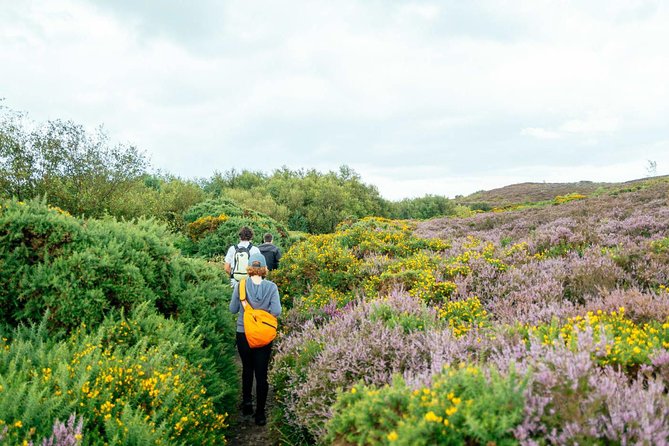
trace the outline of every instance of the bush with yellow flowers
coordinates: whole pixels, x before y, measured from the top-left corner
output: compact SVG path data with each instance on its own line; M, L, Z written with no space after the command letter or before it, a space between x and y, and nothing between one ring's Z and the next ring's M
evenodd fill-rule
M224 213L217 216L206 215L197 219L186 226L186 231L191 240L195 241L207 234L214 232L221 224L229 218Z
M306 241L295 244L281 259L279 270L274 272L273 279L283 294L282 298L287 307L291 307L294 300L299 300L308 295L311 289L317 285L331 289L338 293L348 293L356 289L363 277L362 272L362 261L354 256L352 252L338 243L334 234L309 236Z
M239 242L238 231L243 226L249 226L254 232L254 238L251 242L256 246L262 243L263 234L269 232L274 236L274 243L282 249L287 249L291 242L287 228L282 224L265 214L242 207L232 200L221 198L208 200L197 204L184 213L184 220L187 224L186 229L186 236L179 240L179 246L184 254L197 257L211 258L216 256L225 255L229 247Z
M462 301L456 301L448 302L437 308L437 317L442 320L447 321L449 328L451 328L455 336L460 336L473 329L489 327L490 323L487 311L483 309L480 301L476 296Z
M625 309L621 307L616 311L612 311L608 313L599 310L595 312L590 311L584 316L577 316L569 318L563 324L556 320L549 324L545 324L534 326L526 326L523 330L526 334L534 336L545 344L563 344L575 351L578 347L578 334L587 330L591 331L594 339L598 344L594 353L594 359L602 365L613 364L627 368L649 363L649 357L655 352L662 349L669 349L669 321L652 321L641 324L636 323L625 316Z
M415 224L405 220L393 220L377 217L367 217L353 223L347 222L339 224L336 231L343 246L353 250L357 257L362 257L371 254L387 255L391 257L405 257L421 250L428 249L436 251L441 251L448 248L450 244L440 239L426 239L413 236Z
M651 242L650 245L652 251L656 254L662 254L669 253L669 237L664 237L666 238L659 239Z
M437 264L426 252L442 251L451 245L439 239L423 239L412 235L413 225L407 222L368 217L356 222L339 224L336 233L310 236L305 240L294 245L282 258L279 269L272 277L284 294L285 303L290 307L295 299L303 299L315 290L321 294L316 300L329 303L332 299L321 299L322 291L329 289L336 301L346 303L349 299L339 299L338 296L344 295L352 297L361 289L369 296L375 296L379 291L386 292L397 287L408 289L424 287L429 290L424 297L442 299L450 294L447 288L436 284L435 269Z
M334 416L329 420L327 440L332 444L419 445L451 444L455 445L484 444L508 445L517 444L512 429L522 421L524 404L523 391L527 381L513 372L504 375L490 368L485 374L479 367L462 364L460 368L446 369L443 373L435 375L430 386L412 389L398 376L390 386L378 387L359 384L340 394L333 408Z
M335 289L316 283L310 290L309 294L300 297L299 301L295 302L295 306L299 308L301 311L312 312L319 310L328 305L332 305L336 308L340 308L350 302L353 298L352 293L343 293Z
M193 329L200 327L203 340L202 350L216 369L205 378L220 411L226 411L234 408L238 385L234 355L234 321L229 317L228 302L231 291L220 270L201 260L181 256L173 244L173 237L166 228L152 221L121 222L110 219L99 220L78 218L66 215L38 200L21 203L14 200L3 201L0 226L0 335L12 338L16 327L44 322L53 340L63 340L83 324L93 331L110 314L129 313L139 306L148 305L165 317L173 317Z
M210 362L202 350L202 339L181 323L163 318L143 307L131 318L109 318L91 334L84 326L64 341L51 341L43 326L19 330L10 344L4 341L0 353L0 420L3 425L12 426L6 437L16 444L32 441L50 435L54 419L64 420L74 411L84 420L83 434L87 445L153 444L224 444L228 415L216 411L210 390L206 386L206 375L212 372Z
M587 198L587 196L582 194L576 193L571 193L569 194L556 196L553 201L554 204L561 204L566 203L571 201L580 200Z

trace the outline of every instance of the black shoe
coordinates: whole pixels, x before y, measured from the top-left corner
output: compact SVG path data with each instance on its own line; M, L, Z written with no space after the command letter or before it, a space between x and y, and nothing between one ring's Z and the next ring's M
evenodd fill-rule
M255 424L259 426L263 426L266 425L267 422L266 417L264 413L260 413L262 414L256 414L255 419Z
M251 415L254 413L253 404L251 403L242 403L242 407L241 405L242 410L242 414L246 416Z

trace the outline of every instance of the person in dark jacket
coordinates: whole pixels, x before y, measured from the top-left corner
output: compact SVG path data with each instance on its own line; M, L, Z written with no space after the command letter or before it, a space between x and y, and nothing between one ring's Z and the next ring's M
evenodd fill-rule
M264 243L258 246L258 248L265 258L267 263L268 270L273 270L278 268L279 261L282 255L280 249L272 243L274 237L269 233L265 233L263 239Z

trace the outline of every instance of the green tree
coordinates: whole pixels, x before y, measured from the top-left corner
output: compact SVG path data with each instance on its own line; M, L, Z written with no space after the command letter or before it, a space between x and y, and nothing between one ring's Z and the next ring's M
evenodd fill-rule
M153 217L166 223L172 231L184 231L186 223L183 217L185 211L194 205L206 200L206 194L197 183L170 176L150 175L145 175L141 178L134 181L124 194L119 194L111 201L108 211L111 215L128 219L134 219L140 217Z
M92 133L87 132L84 127L71 121L53 120L40 125L33 125L24 114L2 109L0 121L0 196L17 198L23 200L39 196L46 196L49 203L77 215L101 216L109 209L112 201L130 190L135 180L145 173L148 163L143 154L134 146L119 144L113 145L102 128Z
M224 173L217 173L209 180L203 181L203 189L215 196L228 197L237 201L244 206L267 214L288 225L291 230L319 233L331 232L343 220L351 217L358 218L374 215L383 215L387 208L386 202L381 198L377 189L362 182L360 176L352 169L345 165L340 167L338 172L322 173L314 169L308 170L291 170L285 167L275 170L270 176L261 172L237 171L233 169Z
M455 212L455 207L451 200L445 197L432 195L429 194L419 198L404 199L398 202L391 203L390 208L391 208L390 215L392 218L407 219L427 219L442 216L453 215Z

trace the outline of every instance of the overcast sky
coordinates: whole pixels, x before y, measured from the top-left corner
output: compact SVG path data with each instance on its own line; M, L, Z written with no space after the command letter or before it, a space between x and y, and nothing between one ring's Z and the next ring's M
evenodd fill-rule
M669 174L669 2L660 0L589 0L317 1L170 1L0 0L0 97L10 109L26 111L33 120L68 119L92 128L103 123L112 140L134 144L147 153L153 166L185 178L206 177L231 168L270 171L281 166L334 170L346 163L389 199L437 194L452 196L519 182L621 181L644 177L649 160L657 162L657 174Z

